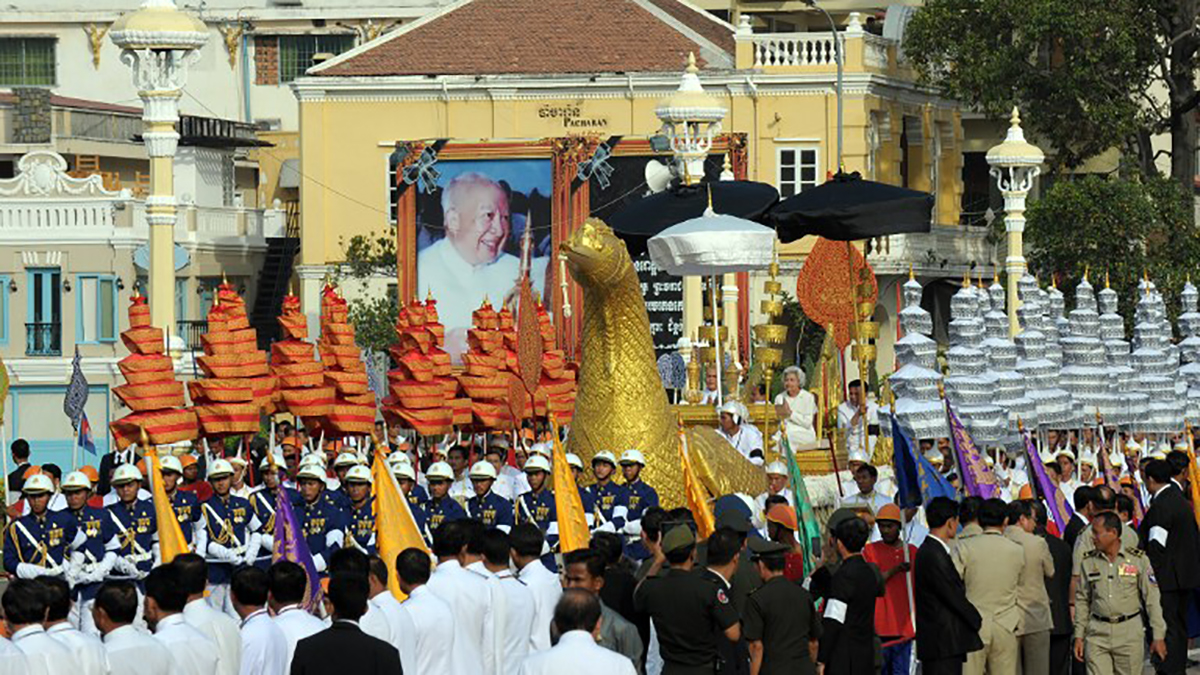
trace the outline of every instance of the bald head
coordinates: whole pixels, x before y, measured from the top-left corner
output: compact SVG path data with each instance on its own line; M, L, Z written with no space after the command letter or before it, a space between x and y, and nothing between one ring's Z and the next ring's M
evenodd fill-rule
M601 608L598 596L585 589L577 588L569 588L564 591L555 608L554 617L554 623L561 635L574 630L582 630L590 633L594 631L598 624L601 616Z

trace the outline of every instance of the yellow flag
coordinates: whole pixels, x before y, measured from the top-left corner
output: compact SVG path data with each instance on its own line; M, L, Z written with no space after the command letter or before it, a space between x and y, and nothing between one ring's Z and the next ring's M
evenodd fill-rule
M372 466L372 476L374 495L373 507L375 518L376 541L378 554L388 568L388 588L399 601L407 597L400 589L400 581L395 566L397 556L406 549L414 547L429 552L408 503L386 462L384 453L385 443L377 443Z
M1197 466L1194 445L1194 438L1190 424L1187 429L1188 444L1189 470L1188 476L1192 498L1194 513L1198 523L1200 523L1200 467Z
M570 467L567 462L565 451L562 446L557 426L551 420L551 426L553 441L553 484L559 536L560 550L563 554L588 547L590 535L581 498Z
M0 362L0 425L4 423L5 406L10 384L7 368L1 359Z
M145 441L146 437L143 430L143 445L147 461L148 477L150 482L157 524L161 559L162 564L169 564L176 556L190 552L187 544L172 505L167 496L162 481L161 467L156 448Z
M681 426L679 434L679 449L682 465L686 503L696 523L698 537L706 539L715 531L715 517L708 503L707 494L704 488L696 477L687 448L686 432Z

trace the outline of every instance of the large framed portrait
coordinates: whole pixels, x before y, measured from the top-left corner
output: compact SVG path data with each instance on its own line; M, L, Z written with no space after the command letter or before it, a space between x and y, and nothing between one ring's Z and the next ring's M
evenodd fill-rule
M472 314L486 299L495 307L512 303L519 290L519 282L527 269L536 293L544 297L550 282L552 251L552 168L550 158L491 158L487 159L441 159L437 164L437 189L418 193L416 201L416 265L418 296L432 295L438 302L439 317L445 328L445 349L455 361L466 349Z

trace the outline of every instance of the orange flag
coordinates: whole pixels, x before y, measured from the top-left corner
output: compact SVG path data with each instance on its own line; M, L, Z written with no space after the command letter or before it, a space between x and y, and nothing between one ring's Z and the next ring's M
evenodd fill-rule
M580 495L561 443L557 426L551 418L551 433L553 441L553 484L559 536L560 550L563 554L588 547L590 536L585 513Z
M395 566L397 556L406 549L415 547L430 552L410 510L408 501L404 496L394 476L387 466L384 450L387 446L385 442L378 442L372 464L372 474L377 551L388 568L388 588L399 601L407 597L400 589L400 581Z
M168 564L178 555L188 553L189 549L172 506L166 494L162 479L161 468L156 448L149 443L145 430L142 429L142 443L147 461L147 471L150 484L158 530L160 552L162 564Z
M1198 523L1200 523L1200 467L1197 466L1194 445L1194 436L1189 424L1187 430L1188 445L1189 469L1188 476L1194 511Z
M706 491L697 478L691 462L686 439L686 432L681 425L679 433L679 448L682 466L687 507L692 513L697 526L698 537L706 539L715 531L715 517L709 504Z

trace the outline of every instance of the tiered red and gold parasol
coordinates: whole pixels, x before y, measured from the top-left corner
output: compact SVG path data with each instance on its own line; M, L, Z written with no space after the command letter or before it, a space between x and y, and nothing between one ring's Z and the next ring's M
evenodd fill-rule
M260 415L273 413L276 408L274 400L276 378L270 374L265 352L258 350L256 329L250 328L244 301L226 280L218 287L216 301L208 312L207 331L201 338L205 355L196 359L206 378L187 383L202 431L205 436L221 436L256 433L259 429Z
M135 291L132 297L129 312L130 328L121 333L122 340L131 353L119 362L118 366L126 380L126 384L115 387L114 392L132 412L124 417L110 423L110 429L119 450L139 442L143 428L152 444L167 444L194 439L198 433L197 420L193 410L185 406L183 384L175 379L173 361L164 351L164 337L162 329L151 327L149 309L144 297Z
M438 321L435 304L432 300L424 305L418 302L400 309L396 326L397 343L389 349L397 367L388 372L389 395L384 402L384 415L390 424L413 429L422 435L449 433L456 422L456 416L470 422L470 402L457 399L458 384L450 375L450 358L441 348L444 329Z
M297 296L290 294L283 299L282 312L278 319L281 329L281 339L271 344L271 372L277 378L276 401L277 409L288 411L314 429L331 411L335 394L334 386L326 386L322 364L315 359L312 344L306 341L308 334L306 317L300 310L300 301Z
M369 387L366 367L359 348L355 343L355 328L349 323L347 303L332 286L327 285L322 293L321 312L321 337L317 346L322 360L325 386L333 386L335 395L332 405L324 420L327 434L333 437L351 435L372 434L374 430L376 399Z

